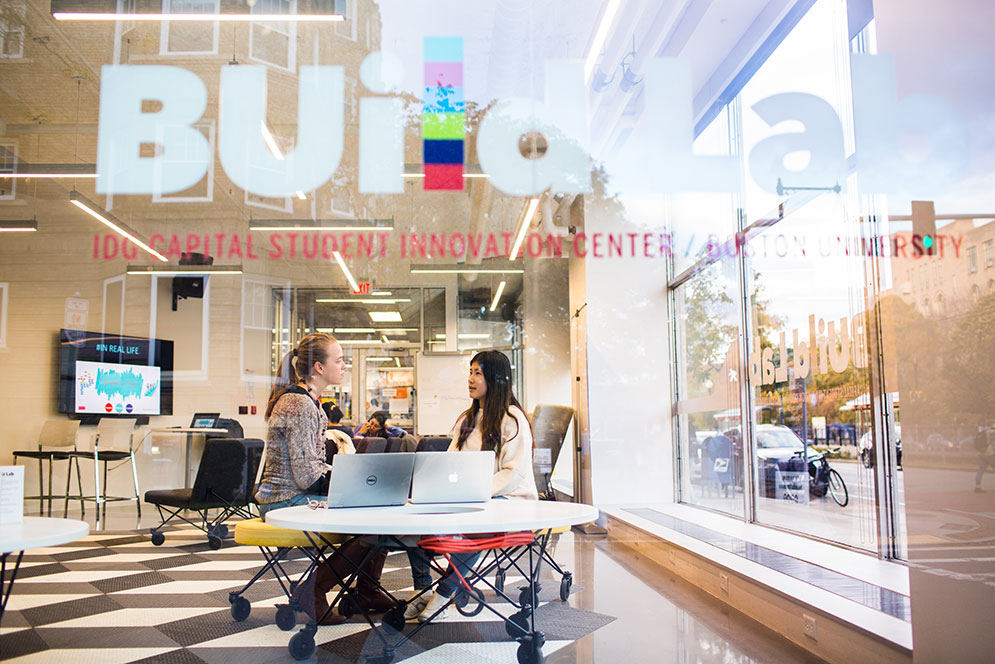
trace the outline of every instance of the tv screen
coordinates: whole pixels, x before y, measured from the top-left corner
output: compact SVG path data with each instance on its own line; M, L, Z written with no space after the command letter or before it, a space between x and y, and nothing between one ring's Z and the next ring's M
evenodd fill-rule
M172 413L173 341L63 329L60 334L59 412L80 416L106 416L167 415Z

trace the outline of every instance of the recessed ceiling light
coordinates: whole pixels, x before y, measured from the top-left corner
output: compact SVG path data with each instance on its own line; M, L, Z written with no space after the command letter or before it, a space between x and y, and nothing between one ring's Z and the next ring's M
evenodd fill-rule
M373 322L402 322L402 317L399 311L373 311L368 312L370 317Z

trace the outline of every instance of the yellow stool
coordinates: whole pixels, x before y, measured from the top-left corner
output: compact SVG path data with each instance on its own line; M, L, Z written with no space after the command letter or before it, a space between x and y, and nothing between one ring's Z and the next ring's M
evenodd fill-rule
M240 544L258 547L267 562L242 589L228 594L233 619L240 622L248 618L252 605L242 596L256 581L271 570L290 603L277 605L276 623L284 632L293 629L296 624L296 611L305 609L298 607L293 596L295 590L313 571L320 559L312 550L316 545L340 545L350 540L354 536L333 534L311 534L313 540L303 531L281 528L265 523L260 517L239 522L235 526L234 540ZM296 580L281 566L280 559L293 549L300 549L312 563Z

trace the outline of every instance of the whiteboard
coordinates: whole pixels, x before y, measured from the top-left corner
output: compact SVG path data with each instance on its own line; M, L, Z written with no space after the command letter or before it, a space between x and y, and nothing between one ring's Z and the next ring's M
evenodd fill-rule
M455 423L458 416L470 406L471 402L467 392L467 382L471 353L424 354L419 352L416 356L416 434L421 436L426 435L447 435Z

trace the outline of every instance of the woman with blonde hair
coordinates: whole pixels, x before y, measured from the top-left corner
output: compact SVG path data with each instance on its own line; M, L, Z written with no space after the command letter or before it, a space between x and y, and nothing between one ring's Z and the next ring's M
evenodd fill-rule
M346 372L343 350L334 337L323 333L312 333L303 338L294 350L284 357L266 409L268 431L263 473L254 495L262 516L276 508L305 504L310 500L323 500L327 497L328 481L325 446L327 419L318 399L328 385L341 383ZM312 575L316 618L324 625L345 622L345 617L328 612L327 592L351 574L360 561L369 558L357 583L359 604L365 609L382 611L391 608L395 603L377 587L387 552L378 552L368 556L368 547L357 537L341 548ZM309 588L311 584L303 584L301 590Z

